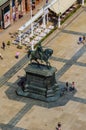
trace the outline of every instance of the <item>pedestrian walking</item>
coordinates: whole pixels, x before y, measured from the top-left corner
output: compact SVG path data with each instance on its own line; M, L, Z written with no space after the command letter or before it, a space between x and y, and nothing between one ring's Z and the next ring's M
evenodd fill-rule
M83 38L81 37L79 37L78 44L81 44L83 40Z
M18 59L19 57L19 52L16 52L15 58Z
M4 40L2 43L2 48L4 51L6 46Z
M1 53L0 54L0 59L3 60L3 57Z
M16 17L16 13L14 11L12 15L13 15L13 20L15 23Z
M66 90L69 91L69 84L70 83L66 82Z
M61 130L61 124L60 121L57 125L56 130Z
M75 89L75 82L73 81L70 88L70 91L74 91Z
M72 85L72 90L75 90L75 82L73 80Z
M83 43L82 41L83 45L86 41L86 37L84 35L83 38Z

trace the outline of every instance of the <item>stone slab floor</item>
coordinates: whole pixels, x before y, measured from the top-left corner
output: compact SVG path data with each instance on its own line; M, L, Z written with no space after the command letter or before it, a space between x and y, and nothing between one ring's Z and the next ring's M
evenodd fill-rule
M41 101L36 100L17 96L15 91L17 89L20 78L24 76L25 75L24 68L23 68L19 71L4 85L0 88L0 129L3 130L26 130L24 129L31 130L55 130L58 122L62 122L62 130L86 130L86 45L80 44L82 45L77 45L78 38L81 34L82 35L86 34L86 10L84 7L81 12L77 15L73 16L69 23L66 22L67 25L58 32L58 30L55 31L53 38L51 37L48 38L46 43L46 47L52 48L54 51L54 53L50 61L52 65L56 67L57 68L56 79L60 86L61 84L65 85L66 80L67 81L71 84L74 80L76 87L77 92L73 94L69 93L65 95L55 102L50 103L46 103Z

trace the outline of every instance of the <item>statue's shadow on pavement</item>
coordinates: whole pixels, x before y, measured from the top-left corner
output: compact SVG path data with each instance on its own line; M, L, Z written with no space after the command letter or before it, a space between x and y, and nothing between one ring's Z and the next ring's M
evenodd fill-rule
M39 100L31 98L27 98L22 96L18 96L16 93L16 89L17 91L18 87L22 87L23 82L25 81L25 77L19 77L19 79L17 81L13 83L7 82L6 85L10 87L5 91L7 92L5 92L8 98L12 100L15 100L20 102L29 103L27 104L32 103L33 105L37 105L49 108L55 107L62 106L66 105L70 100L75 100L73 99L77 97L74 97L74 96L77 91L78 90L70 91L64 91L64 93L63 93L63 89L65 85L65 83L63 82L58 81L58 84L61 89L61 91L62 93L59 93L63 95L60 95L56 101L50 102L46 102Z
M0 123L0 129L3 130L27 130L22 128L21 128L10 125L6 124Z

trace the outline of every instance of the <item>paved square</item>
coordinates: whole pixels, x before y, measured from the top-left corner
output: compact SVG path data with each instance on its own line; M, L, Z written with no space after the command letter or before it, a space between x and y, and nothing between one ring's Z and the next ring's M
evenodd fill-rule
M79 10L75 15L66 22L65 22L63 26L68 25L61 30L57 30L45 41L46 43L46 47L52 48L54 51L54 53L50 60L52 65L56 67L57 68L56 79L60 86L61 84L65 85L66 80L70 83L75 82L77 91L73 94L69 92L67 95L65 95L55 102L47 103L37 100L17 96L15 90L16 92L16 90L18 86L19 88L18 83L21 77L25 75L23 68L14 75L12 73L12 78L9 79L6 84L1 87L0 90L0 128L3 130L26 130L24 129L31 130L55 130L56 126L59 121L62 123L62 130L86 130L86 45L80 44L82 45L77 45L78 37L81 35L86 35L86 8L84 7L85 8ZM5 71L1 73L1 75L8 70L9 66ZM4 74L4 78L5 76L9 76ZM21 58L23 55L22 53Z

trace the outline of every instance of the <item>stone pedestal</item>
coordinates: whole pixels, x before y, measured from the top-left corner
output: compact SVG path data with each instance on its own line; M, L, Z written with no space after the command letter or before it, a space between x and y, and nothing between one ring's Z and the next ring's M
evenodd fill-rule
M29 64L26 68L25 70L26 74L26 80L24 84L24 89L21 88L23 87L19 87L17 91L17 94L23 96L32 98L41 100L46 101L54 101L58 98L59 88L56 82L55 77L56 68L54 67L49 67L48 69L46 65L41 65L37 66L39 65L35 63L31 64Z

